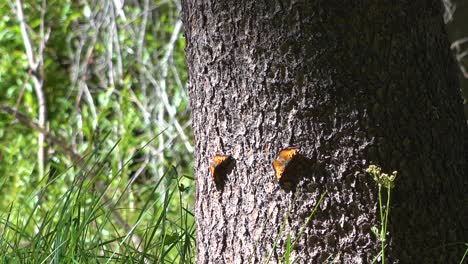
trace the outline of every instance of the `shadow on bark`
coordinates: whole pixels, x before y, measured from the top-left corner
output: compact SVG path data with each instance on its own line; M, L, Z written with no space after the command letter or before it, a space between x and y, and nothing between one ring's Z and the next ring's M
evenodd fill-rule
M214 175L213 175L215 183L216 189L219 191L223 191L225 185L227 180L228 180L228 175L231 174L234 169L236 165L236 161L230 156L228 156L226 161L222 163L215 168Z
M316 175L319 173L323 176L327 174L324 163L320 163L315 159L307 157L301 154L297 154L287 165L285 168L282 176L279 180L279 184L282 189L289 192L295 192L299 184L305 184L310 183L313 179L317 179ZM325 178L324 176L319 178Z

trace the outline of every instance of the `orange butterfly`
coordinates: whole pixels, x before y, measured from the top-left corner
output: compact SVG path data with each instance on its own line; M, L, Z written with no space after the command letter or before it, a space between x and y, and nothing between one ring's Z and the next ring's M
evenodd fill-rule
M216 154L213 158L213 160L210 164L210 171L213 178L216 183L220 183L222 179L225 175L232 158L228 155L220 155Z
M284 175L284 173L291 160L298 154L299 150L300 149L294 148L288 148L281 150L278 157L273 161L273 166L277 180L280 181Z

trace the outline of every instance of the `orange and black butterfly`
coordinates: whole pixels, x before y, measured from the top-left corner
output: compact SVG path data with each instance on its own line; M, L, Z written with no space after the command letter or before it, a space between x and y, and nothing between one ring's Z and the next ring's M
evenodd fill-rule
M273 161L273 167L275 171L276 178L279 182L284 180L285 178L285 172L288 167L288 166L293 159L298 156L299 150L300 149L294 148L288 148L281 150L278 157Z
M228 155L221 155L217 154L213 157L213 160L210 164L210 171L214 181L217 184L221 183L225 176L226 176L228 169L232 161L232 157Z

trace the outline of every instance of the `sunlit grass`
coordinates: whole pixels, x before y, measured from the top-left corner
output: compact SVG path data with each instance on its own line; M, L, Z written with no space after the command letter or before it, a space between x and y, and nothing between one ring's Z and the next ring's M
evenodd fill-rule
M107 155L101 158L91 155L77 172L68 188L58 198L51 197L52 203L43 202L48 198L49 187L55 182L64 180L65 174L58 176L35 192L31 194L30 199L33 203L32 209L26 215L22 204L12 202L8 211L0 213L0 263L87 263L91 262L108 263L158 262L171 263L194 263L194 239L195 231L194 216L188 202L192 200L191 193L181 183L193 180L186 176L179 176L175 167L167 167L163 176L155 182L144 196L145 201L140 201L140 207L131 208L121 201L126 201L131 189L137 187L126 184L121 191L112 190L109 184L104 184L102 175L110 175L108 182L119 182L119 172L110 172L105 165Z

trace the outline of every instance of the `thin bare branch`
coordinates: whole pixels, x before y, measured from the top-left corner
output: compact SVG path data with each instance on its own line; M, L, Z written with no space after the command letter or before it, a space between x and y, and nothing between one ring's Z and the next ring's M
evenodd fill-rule
M27 32L27 26L25 22L22 5L22 3L20 0L16 0L16 13L20 26L22 36L24 45L30 68L35 72L36 71L38 66L38 62L35 59L35 58L30 38Z
M456 5L451 2L451 0L442 0L445 10L443 17L446 24L452 21L453 19L453 14L454 14L456 9Z
M32 80L35 92L38 102L38 122L41 127L45 128L46 120L46 104L45 97L42 86L43 82L40 76L39 66L43 65L42 60L42 54L47 40L44 31L44 18L46 6L46 1L42 1L41 16L41 24L40 28L41 32L40 46L38 54L35 55L33 49L30 36L27 31L27 25L24 17L22 3L20 0L16 0L16 12L20 27L23 41L30 68L32 72ZM39 175L41 178L44 174L45 159L44 140L44 133L40 132L38 136L38 157Z
M463 63L463 59L468 56L468 48L463 49L462 46L468 43L468 37L464 37L466 38L462 38L455 41L451 44L451 49L455 51L455 57L458 63L458 65L463 76L468 79L468 73Z

